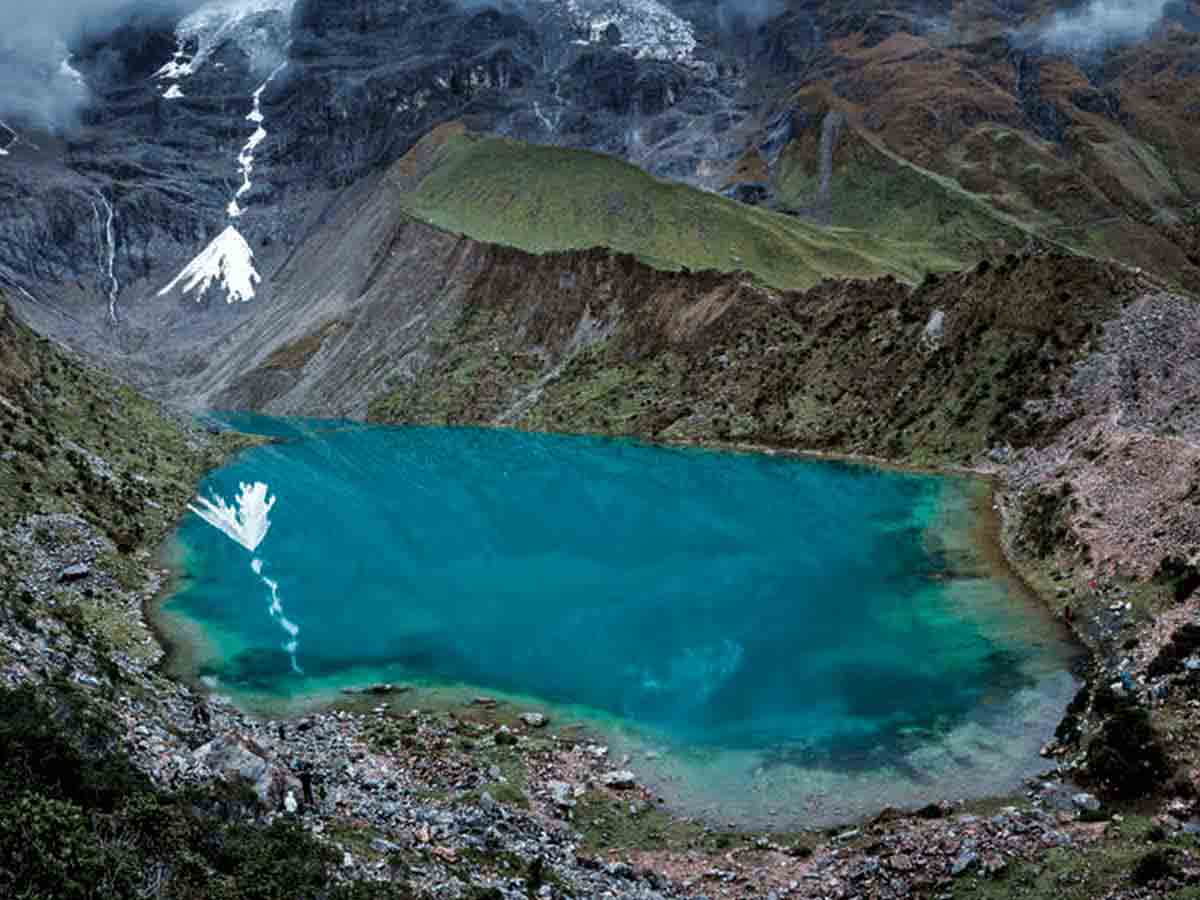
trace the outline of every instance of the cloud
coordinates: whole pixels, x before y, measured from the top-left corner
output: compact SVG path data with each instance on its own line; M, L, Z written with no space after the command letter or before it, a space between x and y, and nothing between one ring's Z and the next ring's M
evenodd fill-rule
M0 0L0 119L11 120L24 126L59 131L73 123L81 106L88 99L88 89L67 64L71 48L86 38L104 35L141 16L177 16L199 5L199 0L37 0L36 5L27 0Z
M1038 35L1040 42L1052 49L1067 52L1103 49L1109 45L1143 39L1162 19L1171 0L1092 0L1071 10L1057 12L1048 23L1041 28Z
M782 0L716 0L718 26L723 30L738 28L754 29L780 13L784 7Z

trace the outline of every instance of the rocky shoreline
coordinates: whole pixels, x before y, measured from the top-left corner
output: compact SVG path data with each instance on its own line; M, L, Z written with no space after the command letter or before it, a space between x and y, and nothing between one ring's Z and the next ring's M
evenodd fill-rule
M221 459L213 437L152 416L149 406L0 316L2 412L9 422L3 461L20 463L12 496L29 495L28 507L6 508L2 530L5 617L0 622L0 681L4 686L69 684L123 728L130 757L163 789L248 780L258 797L257 821L293 820L342 854L339 878L401 882L434 897L840 897L970 896L982 883L1012 891L1045 878L1105 879L1093 896L1154 898L1197 879L1197 770L1190 765L1200 728L1199 642L1192 639L1200 608L1185 560L1179 572L1127 574L1080 561L1077 523L1063 521L1057 483L1079 472L1045 449L997 462L1005 548L1019 571L1092 651L1091 677L1047 751L1049 777L1030 785L1025 796L963 807L935 802L911 815L891 811L835 833L738 833L667 815L656 797L592 742L549 735L519 710L479 703L449 712L412 711L402 695L357 695L340 708L281 723L248 716L216 698L206 698L161 674L162 649L144 615L164 582L152 555L203 470ZM106 427L131 414L156 423L150 440L130 449L113 441L134 439ZM1172 761L1175 772L1144 771L1148 748ZM1131 471L1154 446L1118 456L1113 471ZM61 436L30 424L65 417ZM315 804L304 804L303 772L311 773ZM1085 449L1097 442L1091 430L1067 438ZM1105 451L1075 457L1093 468ZM1071 786L1074 777L1091 781L1087 793ZM80 419L80 409L112 411ZM1124 434L1110 430L1106 439L1121 444Z
M455 714L407 710L403 693L381 687L346 700L348 707L280 723L247 715L222 698L201 696L159 674L166 651L146 631L139 654L116 655L122 679L138 681L155 697L151 705L123 696L114 707L133 758L154 780L172 790L217 779L244 779L252 785L266 817L288 816L291 803L307 828L338 846L347 878L389 878L403 856L405 878L434 894L489 878L499 890L522 888L524 875L493 872L474 855L507 855L529 866L536 858L579 896L665 897L818 896L909 896L913 891L949 889L961 879L997 876L1014 863L1034 859L1051 848L1086 848L1110 824L1090 822L1100 802L1051 779L1031 786L1030 794L986 813L933 802L915 815L890 811L834 834L779 835L731 832L671 817L604 746L545 736L540 715L511 710L483 698ZM19 537L36 561L24 586L38 595L120 589L93 565L111 547L85 523L67 518L51 521L68 538L60 545L34 545L33 531L50 523L38 519ZM11 686L60 668L71 668L73 681L97 693L115 685L61 626L50 618L36 624L52 640L31 645L9 638L15 661L0 668L0 678ZM150 578L140 592L126 595L125 614L144 624L142 611L160 595L165 573L150 566ZM622 831L621 819L653 834L683 830L679 840L650 837L596 852L609 828ZM319 800L305 807L299 772L311 771Z
M949 890L968 879L993 878L1054 848L1083 849L1125 825L1119 816L1096 822L1097 798L1053 782L1040 782L1010 804L931 804L912 815L891 811L833 834L745 834L673 820L656 809L657 800L598 745L545 736L544 719L481 698L457 713L427 713L406 709L404 693L381 688L349 698L349 707L278 723L248 716L220 697L204 698L156 673L163 651L142 641L145 653L113 655L121 673L115 681L60 622L48 617L36 623L43 640L28 643L7 635L8 657L0 673L5 685L40 680L46 672L65 668L83 689L101 694L121 684L140 683L146 694L117 696L113 705L132 757L154 780L172 790L217 779L246 779L261 801L264 818L296 815L310 831L339 848L346 878L391 878L400 866L408 882L437 896L478 883L523 896L534 859L566 889L543 885L538 896L702 897L793 897L910 896L915 892ZM63 572L82 564L89 572L64 588L77 593L114 586L91 565L109 547L80 521L59 520L67 541L30 547L36 561L25 587L42 596L62 591ZM129 594L126 611L135 614L159 589L154 576L139 593ZM305 807L299 772L312 772L316 803ZM495 870L487 860L507 859L514 871Z

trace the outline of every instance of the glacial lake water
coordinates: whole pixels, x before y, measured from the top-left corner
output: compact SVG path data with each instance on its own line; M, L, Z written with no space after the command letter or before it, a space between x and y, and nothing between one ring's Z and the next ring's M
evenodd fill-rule
M203 480L197 494L233 510L244 483L253 523L232 538L199 515L187 513L172 545L181 573L177 592L160 608L160 621L179 646L177 664L248 708L277 715L305 710L343 687L387 680L413 686L401 707L453 706L480 692L550 714L556 725L581 724L680 810L747 825L829 824L892 805L1000 794L1046 766L1038 756L1076 686L1068 668L1074 651L1047 613L983 553L980 509L988 492L980 481L789 457L654 447L634 442L477 429L392 428L238 415L232 425L281 439L239 455Z

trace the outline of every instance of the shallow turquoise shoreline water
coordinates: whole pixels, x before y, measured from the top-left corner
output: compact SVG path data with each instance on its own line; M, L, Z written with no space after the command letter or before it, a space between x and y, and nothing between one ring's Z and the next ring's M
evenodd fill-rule
M388 428L238 416L237 427L286 439L243 454L205 480L200 492L233 499L240 482L264 482L276 499L267 536L253 554L196 516L188 515L176 535L185 578L162 612L171 630L187 644L194 672L249 705L276 711L298 708L345 685L385 679L418 685L415 704L486 690L598 729L683 808L746 822L800 815L811 821L839 820L890 803L920 802L935 782L964 797L1002 792L1041 767L1037 754L1074 689L1067 667L1071 652L1042 611L984 565L969 537L978 482L837 463L645 446L632 442L471 429Z

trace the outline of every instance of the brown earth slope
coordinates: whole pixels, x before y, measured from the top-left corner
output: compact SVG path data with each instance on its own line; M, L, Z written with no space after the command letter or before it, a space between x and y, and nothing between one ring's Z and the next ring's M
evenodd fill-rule
M995 223L1016 221L1042 241L1143 266L1170 281L1194 289L1200 284L1200 271L1174 225L1194 219L1200 198L1200 105L1200 39L1195 2L1175 3L1143 39L1088 52L1045 44L1038 35L1059 3L1001 4L983 1L942 4L819 4L776 21L781 37L802 34L809 14L816 17L830 40L805 52L802 76L789 84L789 99L781 103L786 143L768 162L731 172L731 184L761 185L776 206L832 224L882 228L896 236L932 236L948 246L989 248L1012 240ZM774 150L781 134L778 125L751 142Z

